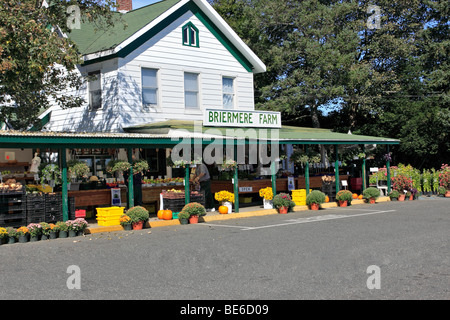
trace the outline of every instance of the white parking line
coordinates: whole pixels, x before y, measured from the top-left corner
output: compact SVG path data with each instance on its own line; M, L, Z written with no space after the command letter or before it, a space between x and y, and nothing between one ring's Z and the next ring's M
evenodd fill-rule
M201 224L203 225L223 227L227 227L236 228L240 229L244 231L253 230L276 227L298 224L324 221L331 220L350 218L364 216L372 215L382 213L393 212L397 210L376 211L370 210L371 212L364 213L351 215L338 215L332 214L305 218L301 218L285 220L287 222L275 224L260 226L253 227L241 226L236 226L216 224L211 224L207 223ZM347 209L350 210L360 210L358 209Z

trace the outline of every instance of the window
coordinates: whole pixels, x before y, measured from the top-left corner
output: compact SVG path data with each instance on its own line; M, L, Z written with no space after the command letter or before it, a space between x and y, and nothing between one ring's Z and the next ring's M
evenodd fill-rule
M184 79L185 101L185 108L199 108L199 103L198 98L199 94L198 85L198 74L192 73L185 73L184 75Z
M89 105L91 110L96 110L101 109L102 105L101 81L101 72L99 71L94 71L96 72L91 72L88 74L89 78Z
M199 47L199 32L197 28L190 22L187 23L187 24L182 27L182 37L183 45L187 46L198 47Z
M226 109L233 109L234 107L234 79L230 77L223 77L222 80L223 103L223 107Z
M158 104L158 87L157 74L158 70L152 69L142 68L142 98L144 110L151 106L156 107Z

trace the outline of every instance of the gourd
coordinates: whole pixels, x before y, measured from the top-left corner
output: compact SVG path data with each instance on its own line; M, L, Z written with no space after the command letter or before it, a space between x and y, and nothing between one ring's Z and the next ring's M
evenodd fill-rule
M172 220L173 216L172 211L170 210L162 210L164 211L162 215L163 220Z
M222 214L227 214L228 212L228 207L226 206L220 206L219 209L219 213Z

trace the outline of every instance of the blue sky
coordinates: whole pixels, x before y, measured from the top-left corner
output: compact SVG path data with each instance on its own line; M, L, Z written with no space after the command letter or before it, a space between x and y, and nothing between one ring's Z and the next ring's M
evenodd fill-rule
M136 9L153 3L161 1L159 0L133 0L133 9Z

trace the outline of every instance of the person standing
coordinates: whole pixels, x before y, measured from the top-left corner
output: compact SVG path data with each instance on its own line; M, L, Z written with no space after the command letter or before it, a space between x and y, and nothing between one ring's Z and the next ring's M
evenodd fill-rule
M211 191L211 184L210 175L207 167L203 162L199 164L198 164L195 171L195 175L193 181L194 184L199 184L201 189L199 190L204 191L205 201L205 207L207 211L215 211L214 204L214 200Z

